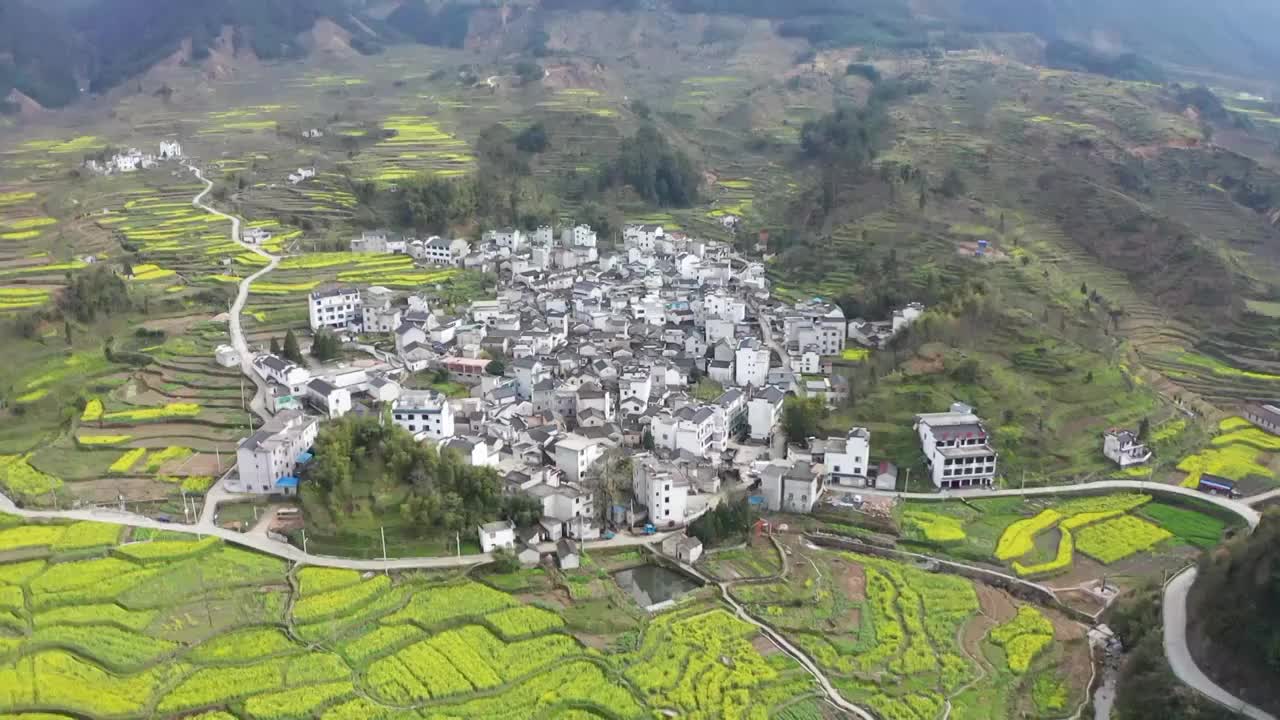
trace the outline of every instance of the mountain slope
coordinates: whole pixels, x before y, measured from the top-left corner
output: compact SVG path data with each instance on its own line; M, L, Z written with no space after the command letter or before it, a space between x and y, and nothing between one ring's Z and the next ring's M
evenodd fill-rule
M207 0L199 3L173 2L166 0L98 0L90 4L65 7L65 13L57 13L31 0L0 0L0 96L14 87L47 107L60 107L78 98L82 86L93 92L103 92L151 68L189 43L191 60L201 61L226 28L232 28L236 50L248 50L264 60L305 55L308 45L300 36L313 28L318 20L328 19L352 34L351 46L369 53L378 48L366 25L356 21L342 0Z
M46 106L62 106L74 100L79 94L77 76L83 72L84 49L71 28L64 20L40 7L21 0L0 0L0 101L14 89Z

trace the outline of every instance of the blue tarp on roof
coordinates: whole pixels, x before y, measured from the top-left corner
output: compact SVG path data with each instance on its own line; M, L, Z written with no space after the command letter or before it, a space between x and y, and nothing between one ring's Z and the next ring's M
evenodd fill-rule
M313 454L309 452L302 452L297 456L296 461L298 463L307 463L313 458Z
M298 477L290 476L285 476L276 481L275 486L282 488L297 488L299 481Z

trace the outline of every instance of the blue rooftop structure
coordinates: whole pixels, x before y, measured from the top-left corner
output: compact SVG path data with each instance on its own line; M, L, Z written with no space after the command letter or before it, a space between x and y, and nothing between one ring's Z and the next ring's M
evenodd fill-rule
M279 488L290 488L297 489L300 480L294 476L285 476L276 481L275 485Z
M297 463L302 464L306 463L313 459L313 454L310 452L302 452L297 456L296 461Z

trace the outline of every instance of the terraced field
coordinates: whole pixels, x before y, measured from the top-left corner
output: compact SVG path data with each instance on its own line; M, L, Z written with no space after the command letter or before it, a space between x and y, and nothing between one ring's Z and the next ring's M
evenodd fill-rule
M939 553L965 561L995 567L1006 573L1066 587L1100 576L1128 575L1123 584L1142 577L1159 577L1161 568L1178 568L1202 548L1219 542L1228 522L1200 506L1153 503L1150 495L1123 493L1093 497L1024 499L1015 497L955 502L907 502L897 509L904 544L927 553Z
M1069 668L1089 661L1082 631L1065 622L1060 634L1038 610L1023 605L1019 614L1036 616L1037 643L1011 642L1021 629L997 627L1018 606L1007 596L959 577L926 572L908 565L883 559L793 546L792 574L784 581L760 585L737 585L732 592L758 616L766 619L809 653L829 675L846 698L867 705L881 717L897 720L931 720L949 708L950 715L968 718L1057 717L1056 713L1083 697L1089 677ZM1061 688L1061 704L1055 708L1036 708L1031 687L1048 681Z
M756 630L717 607L699 604L654 617L631 648L596 651L565 631L561 616L479 583L454 576L362 576L354 571L287 567L283 562L208 540L149 539L121 544L119 527L92 524L24 525L15 518L0 517L0 552L21 552L21 560L0 563L0 712L130 718L156 717L329 718L557 718L649 718L657 708L677 708L692 717L764 719L772 709L815 695L811 679L785 655L757 651Z

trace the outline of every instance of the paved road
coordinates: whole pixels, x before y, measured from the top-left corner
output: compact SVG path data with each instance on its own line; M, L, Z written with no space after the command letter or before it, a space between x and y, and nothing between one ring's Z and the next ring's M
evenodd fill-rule
M1280 487L1263 493L1246 498L1242 501L1251 506L1259 505L1274 498L1280 497Z
M1241 517L1248 525L1251 531L1257 527L1261 514L1249 504L1253 499L1242 501L1204 493L1185 487L1143 481L1111 480L1060 486L990 490L983 489L953 490L936 493L915 493L835 486L828 486L828 490L836 494L872 496L887 496L909 499L937 500L948 498L978 499L996 497L1054 495L1115 490L1138 490L1151 493L1188 497L1217 506Z
M206 187L192 199L192 204L210 213L228 219L232 224L231 239L243 248L268 260L268 264L242 280L239 285L237 295L229 311L229 330L232 344L239 357L242 371L256 386L255 395L250 404L250 409L260 418L264 419L270 416L265 401L267 385L253 370L251 356L241 325L241 314L248 298L252 283L278 266L280 258L255 245L243 242L240 231L241 222L238 218L218 210L203 202L203 198L213 189L213 183L205 178L198 167L187 166Z
M18 508L7 496L0 494L0 512L33 519L59 519L100 522L164 530L196 535L213 535L228 542L301 564L369 571L412 569L440 569L466 567L491 561L491 556L485 553L458 556L393 558L367 560L336 557L307 553L287 543L276 541L264 536L244 534L212 525L212 509L217 503L208 503L199 524L193 525L163 522L133 513L106 508L58 511L39 511ZM647 536L619 535L611 539L587 541L583 544L586 550L612 549L647 545L660 542L673 533L667 532ZM543 543L537 547L543 553L555 552L555 543ZM222 500L232 497L227 493Z
M1237 698L1216 684L1198 668L1189 650L1186 634L1187 622L1187 597L1197 575L1194 565L1176 576L1167 584L1162 605L1164 641L1166 656L1174 674L1180 681L1213 700L1254 720L1277 720L1274 716Z

